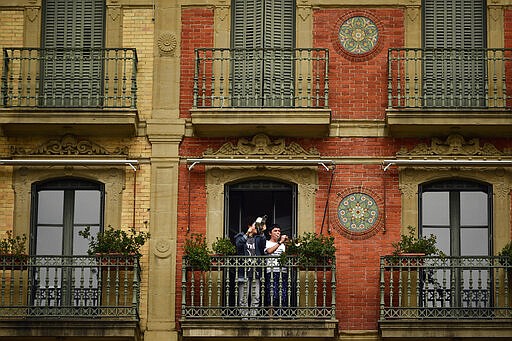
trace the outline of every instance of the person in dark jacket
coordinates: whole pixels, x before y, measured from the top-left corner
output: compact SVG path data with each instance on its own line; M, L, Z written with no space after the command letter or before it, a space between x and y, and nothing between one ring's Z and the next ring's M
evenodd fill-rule
M260 264L255 256L263 256L266 243L264 232L267 226L263 223L260 230L257 229L255 220L251 217L246 223L247 231L238 233L235 237L235 243L238 256L246 256L245 258L241 258L239 262L238 273L238 288L239 306L242 307L241 313L243 318L249 317L249 306L251 316L256 316L260 305L261 287L260 278L262 273Z

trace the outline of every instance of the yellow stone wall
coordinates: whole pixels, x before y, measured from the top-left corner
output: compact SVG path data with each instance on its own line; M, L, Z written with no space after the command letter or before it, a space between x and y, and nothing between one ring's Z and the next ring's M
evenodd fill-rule
M148 119L151 115L152 94L153 64L154 28L153 15L152 9L142 8L137 8L133 9L127 9L123 11L122 38L122 47L131 48L135 47L137 50L138 63L137 72L137 107L139 110L139 117L143 120Z
M24 24L23 11L15 10L2 10L0 13L0 49L6 47L16 47L23 46L23 30ZM5 231L11 229L13 224L14 194L12 188L12 184L7 180L12 178L12 167L0 167L0 191L1 195L0 212L0 234ZM0 158L7 155L9 146L6 138L0 136ZM3 63L0 63L0 75L3 71Z

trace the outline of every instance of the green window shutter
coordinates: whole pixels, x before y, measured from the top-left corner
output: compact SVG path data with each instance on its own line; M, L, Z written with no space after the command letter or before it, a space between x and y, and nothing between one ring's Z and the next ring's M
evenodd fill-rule
M102 69L103 63L102 59L104 43L104 25L105 7L104 0L46 0L44 8L42 47L44 48L42 66L41 105L53 107L92 107L101 106L103 70Z
M443 107L480 107L485 105L485 50L486 45L485 34L485 4L483 0L423 0L423 6L424 30L423 34L424 46L424 73L423 88L425 101L424 106Z
M260 92L263 74L263 31L264 27L263 22L263 15L264 3L260 0L235 0L233 5L232 48L234 48L233 55L233 69L232 82L233 106L250 107L258 107L260 102Z
M293 69L295 25L295 0L233 0L232 48L241 50L235 50L233 68L233 105L254 107L267 106L291 106L293 96Z

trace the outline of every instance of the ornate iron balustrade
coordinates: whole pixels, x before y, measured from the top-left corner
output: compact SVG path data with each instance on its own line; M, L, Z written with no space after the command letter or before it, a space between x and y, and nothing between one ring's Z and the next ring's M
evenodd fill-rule
M394 48L388 50L388 107L396 109L413 108L444 108L452 109L473 108L510 109L512 105L510 75L512 71L512 49L448 49Z
M137 92L136 76L137 72L137 50L130 48L88 49L82 48L3 48L3 65L0 103L5 107L47 107L80 108L85 107L108 108L136 108Z
M0 319L18 319L22 318L51 319L69 318L74 319L92 319L103 318L125 320L138 320L140 277L140 267L136 258L123 256L29 256L14 258L10 256L0 255Z
M407 319L508 319L512 318L512 265L505 258L468 256L469 257L426 257L387 256L381 257L380 276L380 320Z
M260 256L253 257L239 256L213 256L208 270L201 270L193 268L185 257L183 262L182 275L182 305L181 316L182 320L203 319L214 319L218 318L236 320L247 318L259 320L274 319L291 319L335 320L335 307L336 285L335 264L327 262L313 266L299 265L295 256L287 257L282 266L276 257ZM260 279L259 293L262 303L255 307L247 307L241 306L240 295L245 293L246 287L246 278L250 278L255 273ZM274 288L279 291L279 298L275 299L271 293ZM284 273L288 274L286 276L278 275Z
M328 49L305 48L299 49L252 49L202 48L195 50L195 62L193 108L226 108L259 107L278 108L282 107L301 108L328 108Z

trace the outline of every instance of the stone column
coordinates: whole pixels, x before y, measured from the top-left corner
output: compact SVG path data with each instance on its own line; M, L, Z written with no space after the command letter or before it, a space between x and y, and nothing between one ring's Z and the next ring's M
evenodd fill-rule
M176 258L179 146L184 133L184 120L179 118L179 96L180 86L179 82L180 68L179 58L181 14L181 8L177 0L155 0L155 31L153 85L153 107L151 117L147 123L147 135L152 146L151 167L151 231L149 269L148 308L148 316L145 340L177 340L178 334L176 327Z

